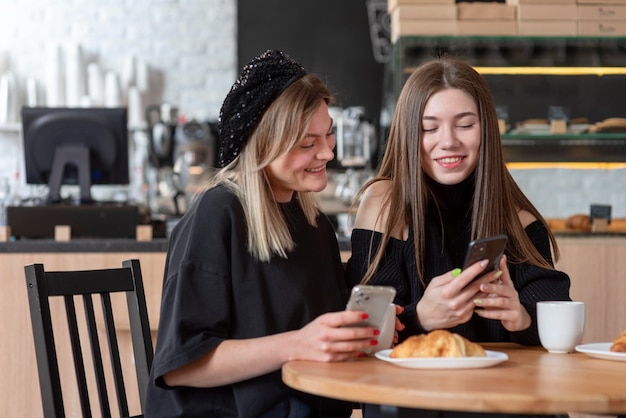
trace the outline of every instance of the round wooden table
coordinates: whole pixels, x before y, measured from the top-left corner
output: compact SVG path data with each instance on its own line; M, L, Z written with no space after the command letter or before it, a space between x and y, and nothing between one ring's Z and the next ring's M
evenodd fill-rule
M475 369L407 369L370 357L347 362L329 363L294 361L286 363L282 369L283 380L289 386L301 391L322 396L356 402L420 409L438 409L496 413L561 414L569 412L600 414L626 414L626 362L595 359L581 353L561 354L552 354L539 347L526 347L505 343L492 344L482 344L486 349L508 353L507 361L491 367Z

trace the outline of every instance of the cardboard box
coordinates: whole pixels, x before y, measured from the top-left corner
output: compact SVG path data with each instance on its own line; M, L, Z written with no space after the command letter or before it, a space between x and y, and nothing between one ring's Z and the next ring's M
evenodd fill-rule
M518 17L520 21L527 20L547 20L551 21L560 20L568 20L575 21L578 17L578 5L573 5L542 4L540 5L522 5L518 6Z
M0 242L6 242L10 241L11 237L11 230L10 226L0 226Z
M71 240L71 226L67 225L56 225L54 228L54 237L55 241L59 241L66 242Z
M138 225L136 228L136 240L139 241L151 241L153 238L153 229L152 225Z
M578 5L578 20L597 20L608 21L619 20L623 21L626 20L626 5Z
M387 9L390 14L396 7L404 5L453 5L457 4L455 0L387 0Z
M517 35L518 32L516 20L466 20L462 21L458 21L458 35L481 35L488 36L492 35L509 36Z
M583 36L626 36L626 22L622 21L578 21L578 35Z
M398 14L399 19L410 20L457 20L457 7L454 5L402 5L404 6L399 6L390 14Z
M619 4L626 4L626 0L578 0L576 4L596 4L607 5L612 4L610 5Z
M408 18L405 16L417 16L414 14L404 12L408 6L399 6L391 14L391 42L395 43L400 36L423 35L457 35L456 6L447 6L445 7L452 8L453 15L450 15L450 9L441 16L446 15L451 16L447 19L438 19L430 18L424 19Z
M457 26L459 21L453 20L407 20L401 19L394 21L392 18L391 27L391 42L395 43L400 36L423 35L449 35L453 36L458 34Z
M458 20L516 20L516 15L517 7L512 5L508 5L501 3L487 2L485 3L461 3L457 4L458 14Z
M577 22L574 20L520 20L518 23L518 29L519 35L526 36L577 36Z
M506 0L506 4L514 5L531 4L539 5L554 4L569 5L573 5L577 4L577 0Z

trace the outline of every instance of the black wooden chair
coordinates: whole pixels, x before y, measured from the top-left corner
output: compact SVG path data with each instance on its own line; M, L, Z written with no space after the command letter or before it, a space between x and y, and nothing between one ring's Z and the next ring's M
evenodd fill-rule
M68 329L81 407L81 417L92 417L89 388L96 387L102 417L111 417L111 405L102 354L105 346L98 336L98 328L105 328L111 371L107 370L107 377L112 375L120 417L129 417L129 409L111 300L112 293L125 293L126 297L139 397L143 414L146 393L153 356L153 348L139 260L126 260L121 268L79 271L45 271L43 264L34 264L25 266L27 288L34 339L44 417L66 417L65 411L49 298L58 296L64 298ZM80 327L84 330L79 332L75 302L75 295L82 296L85 326ZM88 355L92 358L86 362L93 364L95 384L88 380L85 371L85 361ZM94 308L94 295L100 295L103 316L97 320ZM90 347L86 355L81 346L81 334L85 333L86 328ZM72 416L79 415L73 411Z

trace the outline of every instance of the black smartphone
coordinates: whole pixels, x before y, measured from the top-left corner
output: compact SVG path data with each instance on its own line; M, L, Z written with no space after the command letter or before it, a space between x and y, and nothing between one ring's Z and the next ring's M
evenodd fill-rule
M504 252L508 238L506 235L498 235L475 240L470 242L468 246L463 267L463 269L467 268L478 261L485 259L489 260L488 264L485 268L476 278L480 277L488 273L497 269L501 258Z
M368 315L368 319L357 325L362 326L372 326L380 328L382 327L387 309L394 299L396 294L396 288L389 286L361 285L357 285L353 287L346 309L347 310L354 310L365 311Z

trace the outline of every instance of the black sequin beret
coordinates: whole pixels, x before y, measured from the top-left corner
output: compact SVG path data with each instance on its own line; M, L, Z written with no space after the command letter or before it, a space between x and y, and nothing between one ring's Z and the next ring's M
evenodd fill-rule
M268 106L292 83L306 74L305 69L298 63L282 52L275 50L268 50L243 67L240 77L233 85L226 97L221 108L218 123L220 146L218 158L218 166L223 167L232 162L238 155Z

